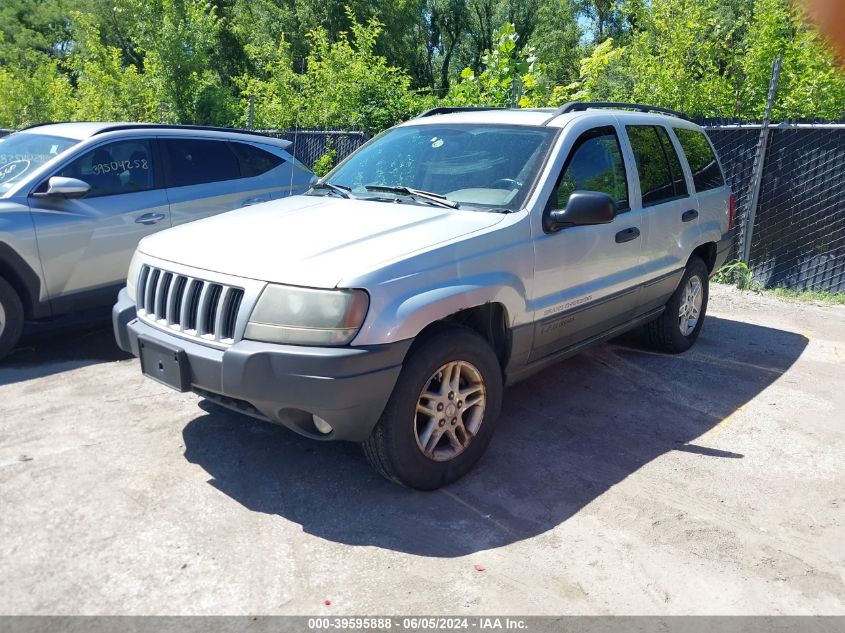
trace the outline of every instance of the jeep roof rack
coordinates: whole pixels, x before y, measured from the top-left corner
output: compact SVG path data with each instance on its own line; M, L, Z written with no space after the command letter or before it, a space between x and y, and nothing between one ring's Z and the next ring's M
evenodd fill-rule
M656 113L665 114L686 120L690 120L687 116L681 112L666 108L644 104L640 104L619 102L599 102L573 101L558 107L544 123L546 124L558 116L572 112L583 111L590 109L604 108L621 109L628 109L635 110L646 113Z
M461 112L469 112L495 110L506 110L506 108L495 106L440 106L428 110L418 115L416 118L423 118L437 115Z

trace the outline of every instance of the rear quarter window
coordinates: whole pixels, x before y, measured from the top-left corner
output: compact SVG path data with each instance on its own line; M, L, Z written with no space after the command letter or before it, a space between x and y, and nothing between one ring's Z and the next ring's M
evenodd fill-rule
M700 192L721 187L725 184L725 180L712 147L709 141L703 132L682 128L675 128L674 130L684 152L691 170L696 191Z
M235 142L231 142L230 146L239 160L241 176L246 178L259 176L277 167L284 162L284 159L270 152L258 147L245 143Z

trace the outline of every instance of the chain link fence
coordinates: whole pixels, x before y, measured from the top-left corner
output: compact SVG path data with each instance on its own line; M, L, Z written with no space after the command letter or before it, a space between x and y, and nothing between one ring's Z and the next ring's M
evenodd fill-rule
M766 287L781 287L799 290L823 290L833 292L845 292L845 124L779 124L769 127L768 147L759 184L759 201L753 226L748 225L750 193L753 185L753 166L761 131L760 125L710 126L706 128L722 161L728 179L737 197L737 225L739 229L733 257L738 259L742 243L750 238L749 265L756 279Z
M283 130L270 129L258 131L273 137L289 140L293 143L289 151L310 169L313 168L315 162L329 150L336 151L336 163L344 159L369 139L368 135L360 131L320 130Z

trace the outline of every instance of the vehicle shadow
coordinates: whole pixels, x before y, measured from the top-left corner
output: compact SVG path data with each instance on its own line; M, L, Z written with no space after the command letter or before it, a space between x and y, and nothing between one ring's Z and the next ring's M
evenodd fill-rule
M112 329L110 309L88 311L48 322L27 324L23 336L11 354L0 362L0 386L36 379L99 363L125 359L131 357L117 347Z
M799 334L709 316L698 345L684 356L666 356L648 352L635 336L595 348L506 390L498 431L485 457L467 477L438 492L426 493L405 489L382 479L369 468L358 445L343 443L321 443L305 439L289 431L205 404L206 413L190 422L183 431L186 459L204 468L211 476L209 483L252 511L278 515L301 525L306 532L338 543L373 546L429 557L456 557L536 536L560 524L621 480L668 451L678 450L702 455L702 459L739 459L744 455L694 444L696 439L774 382L797 360L809 341Z

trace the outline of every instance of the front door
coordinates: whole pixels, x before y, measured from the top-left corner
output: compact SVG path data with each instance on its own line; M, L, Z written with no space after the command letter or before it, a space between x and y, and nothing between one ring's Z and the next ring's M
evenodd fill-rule
M61 167L52 175L81 179L92 187L84 198L68 199L30 195L29 199L47 288L54 310L62 312L66 301L72 300L80 305L106 303L113 300L116 289L124 283L131 257L141 238L170 226L168 201L156 170L156 161L152 142L144 137L103 143ZM37 193L46 191L48 183L46 179L33 191Z
M530 361L537 360L605 332L631 319L635 307L642 245L640 213L630 210L629 197L630 185L617 129L614 125L581 130L566 135L577 138L570 148L561 148L567 156L545 211L565 207L570 194L576 190L589 190L607 193L617 201L618 213L613 222L604 225L578 226L551 232L533 222L535 253L535 324L534 341Z

